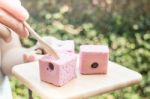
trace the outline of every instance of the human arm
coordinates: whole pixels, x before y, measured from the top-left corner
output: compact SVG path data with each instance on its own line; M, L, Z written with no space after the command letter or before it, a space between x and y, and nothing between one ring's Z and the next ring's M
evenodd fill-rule
M27 20L29 16L28 13L25 8L22 7L20 1L18 0L0 0L0 44L2 55L0 57L2 58L1 61L0 65L2 65L2 68L5 74L9 74L10 73L11 67L15 64L24 62L22 60L22 53L23 53L28 50L22 48L18 37L14 33L18 34L21 37L26 37L28 36L28 32L22 23L23 22ZM1 39L1 37L4 40L3 42ZM7 72L8 70L9 72ZM16 32L13 32L14 31Z

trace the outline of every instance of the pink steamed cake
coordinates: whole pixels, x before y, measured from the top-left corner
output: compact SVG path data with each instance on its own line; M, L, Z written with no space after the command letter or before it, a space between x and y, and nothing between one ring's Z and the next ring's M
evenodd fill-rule
M80 73L85 74L105 74L107 73L107 69L109 54L109 50L107 46L105 45L84 45L80 46L80 58L79 63L80 69Z
M40 72L40 76L41 80L52 84L58 86L62 86L71 80L75 78L76 78L76 64L77 58L75 54L66 52L67 53L59 54L60 58L60 59L57 60L53 58L52 57L47 55L42 58L39 60Z
M43 39L49 44L58 52L73 52L74 54L75 50L74 52L75 48L75 45L73 40L66 40L62 41L64 40L59 40L53 37L44 37Z

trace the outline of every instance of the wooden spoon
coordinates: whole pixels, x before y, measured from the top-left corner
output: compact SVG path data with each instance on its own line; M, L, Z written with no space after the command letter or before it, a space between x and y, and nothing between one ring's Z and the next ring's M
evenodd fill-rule
M23 23L26 28L27 28L30 33L35 39L39 41L39 42L43 48L43 50L44 48L47 53L48 54L56 58L57 59L59 59L59 57L56 51L46 42L35 32L27 22L25 22Z

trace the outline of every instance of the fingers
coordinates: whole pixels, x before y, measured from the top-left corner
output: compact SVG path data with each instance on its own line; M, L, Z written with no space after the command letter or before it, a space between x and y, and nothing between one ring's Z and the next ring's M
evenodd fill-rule
M23 58L25 63L30 62L32 62L38 60L42 57L44 56L41 54L37 54L37 51L30 51L32 52L24 53Z
M12 38L11 37L11 32L8 28L1 24L0 25L0 38L1 38L6 42L10 42Z
M29 34L27 30L22 23L18 20L17 20L14 18L9 14L2 9L0 9L0 23L1 23L12 29L14 31L20 36L23 37L27 37Z
M21 21L24 21L28 19L29 15L26 9L25 8L21 6L21 4L19 0L0 0L0 8L4 9L6 11L16 18Z
M35 57L35 55L30 54L26 53L23 55L23 59L25 63L30 62L32 62L36 60Z

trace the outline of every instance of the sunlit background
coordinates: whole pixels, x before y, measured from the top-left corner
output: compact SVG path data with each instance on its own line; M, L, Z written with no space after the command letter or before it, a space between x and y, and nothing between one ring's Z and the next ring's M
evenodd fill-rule
M30 13L30 18L28 21L35 30L42 36L54 36L59 39L65 40L66 39L73 39L76 44L76 51L78 52L80 44L108 44L111 50L110 55L110 60L118 63L129 68L141 73L143 76L143 80L139 85L135 85L118 91L100 96L91 97L91 99L148 99L150 96L150 36L150 0L22 0L22 4L27 8ZM13 94L14 99L28 99L28 92L26 87L14 78L12 78L11 83ZM33 46L37 41L32 38L27 39L23 39L22 43L25 47L29 47ZM38 99L36 93L34 93L34 99Z

